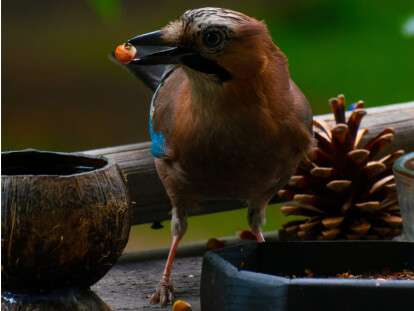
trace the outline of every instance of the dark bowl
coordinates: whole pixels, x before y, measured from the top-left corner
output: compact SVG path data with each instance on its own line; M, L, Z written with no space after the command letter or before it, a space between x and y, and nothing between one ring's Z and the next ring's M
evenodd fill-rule
M248 311L252 310L271 311L333 310L338 311L395 310L409 310L414 292L414 280L359 279L343 279L335 277L339 273L348 272L356 274L381 271L384 267L396 271L414 270L414 243L389 241L295 241L293 242L283 242L249 243L214 251L207 252L203 262L200 293L201 299L201 310L206 311ZM306 277L306 270L315 273L315 277Z
M32 150L2 153L2 183L1 187L2 197L2 290L20 292L41 291L72 287L87 288L98 280L110 269L122 252L127 242L130 228L129 203L125 182L117 165L109 159L76 154L47 152Z

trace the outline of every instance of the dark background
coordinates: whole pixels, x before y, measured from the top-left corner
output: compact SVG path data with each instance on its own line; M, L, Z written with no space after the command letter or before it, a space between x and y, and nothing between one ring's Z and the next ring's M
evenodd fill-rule
M9 0L2 3L2 150L32 148L66 151L75 151L138 142L148 140L146 129L150 95L140 82L108 60L107 56L116 45L137 34L158 29L190 8L217 6L238 10L266 21L276 42L289 57L292 76L311 102L315 113L328 112L327 99L343 92L350 102L363 98L370 107L414 99L414 0L351 0L207 1L154 0L150 1L91 0L75 1L51 0ZM187 240L193 240L229 234L246 226L245 210L191 219ZM134 227L130 248L150 248L167 243L168 230L149 231L148 226ZM283 221L276 208L270 208L267 229L274 229ZM226 224L217 228L216 223Z

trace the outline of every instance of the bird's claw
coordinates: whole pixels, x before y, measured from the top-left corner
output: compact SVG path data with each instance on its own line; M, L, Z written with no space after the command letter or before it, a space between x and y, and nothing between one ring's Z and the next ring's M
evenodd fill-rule
M158 303L162 306L166 306L167 304L171 304L174 300L174 289L171 283L167 281L162 280L159 285L156 289L154 293L152 295L150 299L150 303L153 304L158 304Z

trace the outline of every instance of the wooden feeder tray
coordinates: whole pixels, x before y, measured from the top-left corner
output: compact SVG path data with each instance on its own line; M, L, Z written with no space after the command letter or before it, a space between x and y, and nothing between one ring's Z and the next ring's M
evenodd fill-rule
M294 242L275 242L260 244L251 243L209 252L205 255L202 269L201 292L201 302L202 310L227 311L259 310L263 311L296 310L354 310L404 310L411 304L414 291L414 280L386 280L381 278L363 279L337 278L337 274L346 272L361 274L378 271L388 268L393 271L414 270L414 243L404 242L382 241L296 241ZM317 277L306 276L307 271L312 271Z

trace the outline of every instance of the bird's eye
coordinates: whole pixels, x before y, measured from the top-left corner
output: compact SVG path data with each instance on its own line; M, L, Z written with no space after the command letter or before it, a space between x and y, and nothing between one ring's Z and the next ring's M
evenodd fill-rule
M206 46L210 48L212 48L216 47L222 43L223 37L222 33L218 31L207 31L203 36L203 41Z

